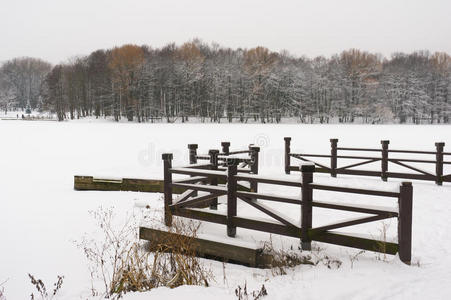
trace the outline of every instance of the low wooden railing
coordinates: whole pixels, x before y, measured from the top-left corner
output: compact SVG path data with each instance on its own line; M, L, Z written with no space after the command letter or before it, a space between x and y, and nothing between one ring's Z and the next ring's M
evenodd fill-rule
M316 184L313 180L315 165L303 165L300 169L302 173L302 180L294 180L290 178L273 178L254 174L238 173L238 160L231 158L225 160L226 171L198 169L192 167L172 168L172 154L163 154L164 166L165 225L172 226L172 216L178 216L226 225L228 236L235 237L237 228L243 228L300 238L303 249L311 250L311 241L317 241L390 254L398 253L401 260L406 263L410 263L411 257L412 217L412 186L410 182L403 182L397 192L389 191L373 190ZM398 218L398 242L394 243L333 232L331 230L385 219ZM394 198L398 201L399 209L388 209L381 207L370 207L313 200L313 190L324 190L339 193L349 193ZM323 208L369 214L368 216L317 227L312 227L313 207ZM239 189L241 181L247 181L256 184L267 184L301 188L302 197L290 197L261 193L256 190L244 191ZM301 221L293 220L263 203L265 201L273 201L301 206ZM237 203L238 199L269 216L273 220L265 221L237 216ZM221 196L227 196L227 214L200 208L211 203ZM188 190L173 200L173 188L183 188ZM192 176L186 179L173 180L172 174ZM227 182L225 184L211 184L212 180Z
M191 167L226 171L226 160L236 155L244 154L248 154L249 158L234 157L235 161L239 162L238 171L241 173L245 173L258 174L259 168L259 156L260 148L252 144L248 145L248 149L240 150L230 151L231 142L221 142L221 152L216 149L211 149L208 151L208 155L197 155L198 144L188 144L189 154L189 161L192 166ZM250 189L257 192L257 184L250 182ZM198 162L203 160L209 161L209 163L198 165ZM216 179L213 178L211 184L213 185L217 185ZM213 201L213 206L216 206Z
M381 148L360 148L338 147L338 139L330 139L331 148L330 155L301 153L291 153L291 137L285 137L285 171L288 175L292 171L299 171L299 167L291 165L291 158L314 163L316 167L316 172L330 173L333 178L339 174L382 177L380 178L385 182L389 177L396 178L424 180L435 181L437 185L442 185L443 182L451 182L451 174L443 175L444 165L451 165L451 161L444 161L444 156L451 156L451 152L444 152L444 148L445 142L435 143L436 151L398 150L389 149L389 141L385 140L381 141ZM389 157L389 153L413 154L418 155L433 155L435 159L425 159L395 158ZM338 155L338 151L354 151L380 153L378 156L364 156ZM376 171L366 170L357 170L352 168L376 162L381 161L380 170ZM406 163L410 163L435 164L435 173L427 172ZM391 172L388 170L389 162L413 171L416 173ZM342 167L338 167L338 159L358 160L359 162L354 163ZM328 165L311 160L311 158L330 158L330 164Z
M221 150L222 152L216 149L210 149L206 155L197 155L198 144L188 144L189 154L189 158L190 164L197 164L199 160L204 160L209 161L210 164L215 166L216 168L224 170L225 162L227 159L234 155L244 154L248 154L249 158L235 158L240 164L239 166L240 172L246 172L256 174L258 174L258 170L259 160L258 162L260 148L251 144L249 145L248 149L238 150L234 151L230 151L230 142L222 142L221 145L222 149Z

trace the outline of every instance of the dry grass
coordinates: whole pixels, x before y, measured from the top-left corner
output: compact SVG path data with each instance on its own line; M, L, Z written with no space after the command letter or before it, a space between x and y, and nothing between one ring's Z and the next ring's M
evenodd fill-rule
M324 265L329 269L337 269L341 267L342 263L341 261L325 254L325 250L312 244L312 251L303 251L300 246L295 247L291 246L289 249L279 248L276 249L273 244L271 235L269 242L264 243L263 252L273 257L270 265L272 274L273 276L286 275L288 270L299 265L307 265L316 266L320 264Z
M353 267L355 262L358 261L358 257L366 252L363 250L361 250L356 253L352 255L349 255L350 260L351 264L351 270Z
M6 279L5 281L1 282L0 285L0 300L6 300L4 285L7 281Z
M163 274L169 274L169 278L162 278L161 282L166 282L165 286L174 287L182 285L200 285L209 286L209 281L213 279L212 272L203 266L200 259L196 255L195 245L194 243L200 223L192 220L185 220L181 218L174 218L172 227L168 229L171 235L167 235L165 239L156 243L150 243L150 249L154 254L154 265L168 271Z
M258 300L268 295L267 291L264 285L262 285L260 289L248 292L247 289L247 284L246 281L244 285L242 288L239 284L235 290L235 294L238 299L239 300L250 300L250 299L254 300Z
M38 296L43 300L50 300L55 298L62 287L64 276L57 276L57 280L53 285L53 289L50 293L47 289L44 283L41 279L36 279L33 275L29 274L28 275L29 277L33 286L35 287L38 292ZM32 300L36 299L34 293L33 294L32 292L31 297Z
M390 223L385 222L381 222L381 228L378 229L379 233L379 237L378 239L377 246L380 252L377 253L377 260L382 260L380 261L388 262L387 253L387 233L390 226Z
M342 266L342 261L336 258L326 254L325 249L320 247L316 244L313 244L311 253L313 258L314 264L317 265L321 264L325 266L329 269L338 269Z
M182 285L203 285L208 286L213 277L211 271L206 269L201 263L200 259L195 256L193 241L199 225L193 222L185 222L176 218L170 231L176 234L157 244L152 245L150 253L139 240L137 234L136 218L132 216L121 226L113 226L114 215L112 209L106 210L100 208L92 213L102 234L102 239L89 239L85 237L79 245L83 250L87 259L92 279L92 296L102 295L107 298L119 299L124 294L131 291L147 291L157 287L164 286L172 288ZM97 280L103 282L104 291L100 292L94 287Z
M287 250L282 248L280 249L276 249L273 244L272 237L271 235L269 242L265 242L263 248L263 253L268 254L272 257L271 266L270 264L272 275L274 276L287 274L287 269L292 268L298 265L304 264L311 265L316 265L311 259L313 258L308 254L303 253L299 246L297 249L291 248Z

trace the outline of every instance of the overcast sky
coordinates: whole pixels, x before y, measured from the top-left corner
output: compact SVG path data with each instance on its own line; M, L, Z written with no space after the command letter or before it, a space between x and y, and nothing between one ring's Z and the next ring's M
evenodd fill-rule
M160 47L170 42L182 43L197 37L208 43L214 41L224 46L248 48L259 46L264 46L276 51L284 49L297 56L304 55L311 57L322 55L328 56L346 49L353 48L377 52L389 57L392 52L400 51L407 52L424 49L451 53L451 0L371 0L286 1L282 0L264 1L164 0L4 0L0 0L0 62L19 56L40 57L55 64L77 55L86 55L97 49L104 49L127 43L142 44Z

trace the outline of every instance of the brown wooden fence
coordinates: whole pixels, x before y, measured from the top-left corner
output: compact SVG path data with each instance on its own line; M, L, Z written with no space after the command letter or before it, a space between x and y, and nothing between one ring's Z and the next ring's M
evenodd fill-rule
M225 162L229 157L233 155L237 155L248 154L249 158L234 158L240 163L238 167L240 172L245 172L249 173L258 174L259 156L260 148L251 144L248 147L248 149L240 150L230 151L230 142L222 142L221 145L222 148L221 151L214 149L209 150L208 155L197 155L198 144L188 144L189 154L189 158L190 164L194 164L196 168L202 168L202 165L196 165L199 160L203 160L210 161L204 167L204 168L216 170L225 170Z
M248 154L249 158L241 158L239 172L258 174L259 148L251 144L248 148L244 150L230 151L230 142L221 142L222 152L218 150L210 150L208 155L197 155L198 144L188 144L189 153L190 167L202 169L225 170L224 164L224 160L231 155L235 155ZM74 190L81 190L117 191L156 192L162 193L164 189L163 185L164 181L160 179L119 178L98 178L91 176L84 176L74 175ZM249 187L244 186L240 186L240 190L248 191L252 189L256 191L257 187L253 182ZM173 193L182 194L186 189L179 188L173 189ZM208 160L209 162L205 164L197 164L198 160Z
M388 177L397 178L423 180L435 181L437 185L442 185L443 182L451 182L451 174L443 174L444 165L451 165L451 161L444 161L444 157L451 157L451 152L444 152L444 148L445 142L435 143L436 151L400 150L389 149L389 141L385 140L381 141L381 148L360 148L338 147L338 139L330 139L331 148L330 155L301 153L291 153L291 137L285 137L285 171L288 175L292 171L300 171L299 167L291 165L291 157L302 161L315 163L316 168L315 172L330 173L333 178L339 174L369 176L375 176L379 177L386 182ZM429 159L394 158L389 155L393 153L421 155L429 155ZM380 161L380 170L376 171L351 169L356 167L376 162ZM339 155L337 151L354 151L375 153L378 155L370 156L365 156ZM408 163L435 164L435 173L427 172ZM415 172L414 173L390 172L388 169L389 163L395 164ZM338 159L357 160L359 161L342 167L338 167ZM330 164L328 165L313 161L311 158L330 158ZM431 155L435 159L430 159Z
M222 160L225 170L207 169L193 164L187 167L177 168L172 167L172 154L163 154L164 172L165 225L172 226L172 216L177 216L226 225L228 236L235 237L237 228L244 228L293 237L300 238L303 249L311 249L311 241L316 241L351 247L390 254L398 253L401 260L406 263L410 263L411 258L412 218L412 186L410 182L403 182L397 192L344 187L316 184L313 180L315 166L310 164L301 166L302 180L284 179L267 177L255 174L239 173L238 164L243 161L232 157ZM331 230L385 219L398 218L398 242L394 243L333 232ZM374 206L368 207L356 205L319 201L313 199L313 190L322 190L342 193L359 194L393 198L398 200L399 209L388 209ZM323 208L368 214L368 216L318 227L312 227L313 207ZM302 197L294 197L280 196L258 192L257 189L250 191L243 191L239 189L241 181L248 181L256 184L269 184L300 188ZM299 206L301 211L301 221L292 220L264 204L265 200L291 204ZM244 202L270 217L271 221L264 221L241 217L237 216L237 199ZM215 212L216 206L211 205L219 196L227 196L227 214ZM173 188L186 188L186 192L173 199ZM173 174L179 174L191 176L189 178L173 180ZM209 204L211 209L199 209ZM215 184L221 181L227 184Z

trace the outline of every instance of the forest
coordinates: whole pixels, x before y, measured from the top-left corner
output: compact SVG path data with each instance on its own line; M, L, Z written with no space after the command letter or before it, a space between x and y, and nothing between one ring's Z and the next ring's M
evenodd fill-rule
M87 117L108 118L117 121L123 119L136 122L187 122L192 118L201 122L245 122L277 123L289 118L302 123L350 123L354 122L375 124L382 123L449 123L451 118L451 56L446 53L431 53L427 50L410 53L393 53L389 59L379 54L353 49L347 50L328 58L321 56L315 58L297 57L286 51L275 52L263 47L248 49L232 49L194 39L181 45L172 43L160 48L130 44L105 50L97 50L86 56L75 57L54 66L40 59L24 57L11 59L0 65L0 108L6 112L10 110L23 110L28 107L37 111L54 113L60 121Z

